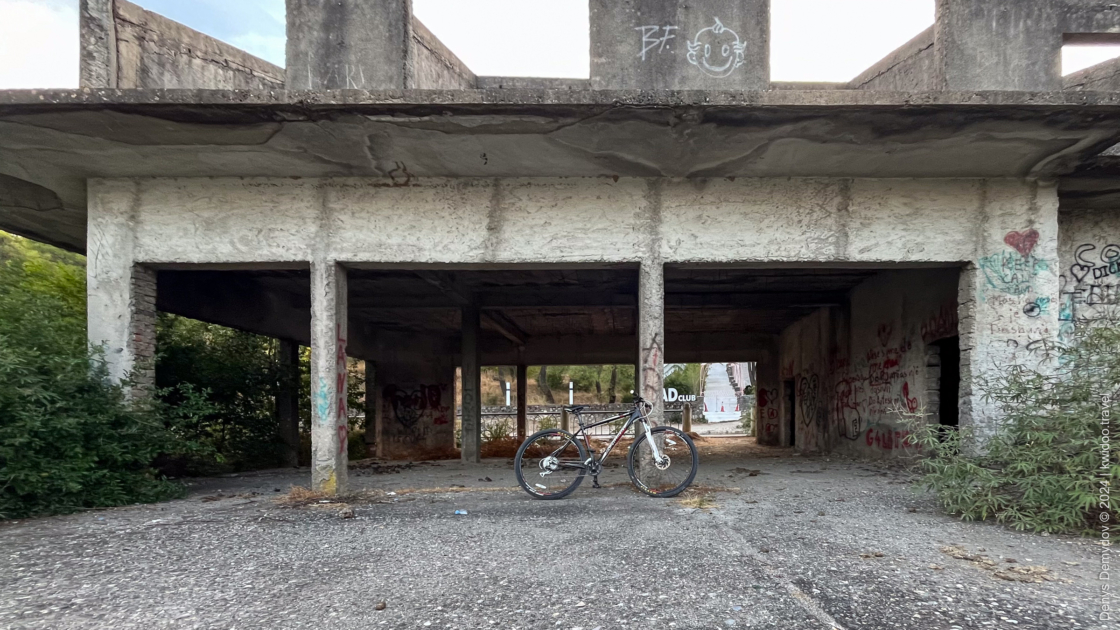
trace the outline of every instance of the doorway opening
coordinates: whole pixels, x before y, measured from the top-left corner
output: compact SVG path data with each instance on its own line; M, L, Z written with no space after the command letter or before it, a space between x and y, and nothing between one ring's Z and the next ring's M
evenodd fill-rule
M785 403L784 407L785 413L785 417L788 428L789 442L788 446L792 447L796 447L796 395L795 382L792 380L787 380L783 382L783 390L785 398Z
M959 423L960 360L960 336L952 336L933 343L939 348L940 362L939 395L939 409L938 413L940 425L945 426L957 427Z

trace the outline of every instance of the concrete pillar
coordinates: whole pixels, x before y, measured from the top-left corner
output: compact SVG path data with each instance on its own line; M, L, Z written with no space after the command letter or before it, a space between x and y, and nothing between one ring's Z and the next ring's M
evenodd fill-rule
M462 310L462 445L461 456L463 462L479 462L481 450L481 369L480 326L480 313L477 306L464 306Z
M90 181L88 191L89 203L87 229L87 337L91 347L102 347L110 380L117 383L132 379L132 395L149 395L154 387L155 329L156 317L156 271L134 263L134 219L132 208L137 193L133 182L114 182Z
M689 434L692 430L692 409L691 404L685 402L682 412L682 431Z
M279 340L278 353L279 382L275 401L279 435L284 446L283 465L287 467L296 467L299 463L300 438L299 427L300 422L298 396L300 379L299 368L299 343L287 340Z
M287 0L286 86L290 90L363 89L367 90L402 89L409 87L414 73L414 61L411 57L412 19L411 0Z
M516 376L517 386L517 409L516 432L518 442L522 442L526 438L527 428L527 366L523 363L517 365L517 372Z
M79 7L80 36L81 40L79 85L83 88L118 88L117 38L116 23L114 16L114 0L80 0Z
M703 90L765 90L769 88L769 60L770 0L687 0L590 0L591 85L593 89Z
M366 457L375 456L378 442L377 427L378 427L376 410L377 402L376 366L374 362L367 359L364 362L364 404L365 408L364 433L364 440L366 447Z
M987 180L983 185L979 237L978 258L961 272L958 293L958 313L961 350L960 427L972 429L977 439L973 447L980 449L998 428L1001 414L997 404L985 399L984 380L998 380L1008 365L1019 365L1047 369L1042 346L1058 339L1059 321L1058 202L1056 184L1006 180Z
M333 494L346 492L347 482L347 441L349 429L347 402L347 279L346 270L333 261L314 261L311 267L311 300L312 320L311 343L312 451L312 484L314 489Z
M653 408L650 414L651 425L661 424L663 413L664 338L664 282L663 267L659 260L642 262L639 273L638 315L639 373L640 394Z
M766 353L765 357L757 363L755 390L755 434L760 445L779 446L788 442L788 437L784 434L789 431L785 423L781 421L781 398L780 367L778 354L776 349Z

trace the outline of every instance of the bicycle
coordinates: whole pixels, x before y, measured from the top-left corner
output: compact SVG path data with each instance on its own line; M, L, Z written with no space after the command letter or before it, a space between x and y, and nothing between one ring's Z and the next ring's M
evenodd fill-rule
M698 467L698 454L692 439L680 430L666 426L652 427L647 414L653 407L638 396L630 411L585 426L581 413L585 406L573 406L564 408L575 417L580 428L574 434L558 428L542 430L529 437L518 449L514 462L517 479L522 488L535 499L556 500L571 494L589 473L593 479L593 487L599 488L598 478L606 458L631 426L637 424L645 429L631 445L627 458L627 467L631 481L641 492L654 497L673 497L684 491L694 480ZM625 424L612 438L600 457L596 459L587 431L617 421L627 417Z

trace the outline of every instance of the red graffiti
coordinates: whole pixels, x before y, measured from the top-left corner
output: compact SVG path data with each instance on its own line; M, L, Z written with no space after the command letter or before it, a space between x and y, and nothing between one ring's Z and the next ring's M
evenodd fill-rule
M951 302L942 306L936 315L921 325L921 333L923 342L928 343L940 339L953 336L957 334L958 324L957 306L955 302Z
M1005 235L1004 242L1020 253L1024 258L1028 258L1039 240L1040 236L1039 232L1033 229L1029 229L1022 232L1013 231L1009 232Z
M348 442L349 428L348 424L342 424L337 427L337 431L339 438L339 453L340 455L348 451Z
M902 398L909 412L913 413L917 411L919 404L918 397L911 398L909 394L909 386L908 382L904 382L902 386Z
M882 429L871 428L866 431L866 442L867 446L875 446L883 450L907 449L912 448L916 446L908 441L911 432L902 430Z
M793 378L794 372L794 361L792 360L785 365L781 367L781 378L786 379Z
M766 423L764 427L764 431L767 435L771 435L776 434L778 429L778 425L770 423Z
M336 330L336 375L337 413L336 418L343 425L347 425L347 435L349 421L347 395L347 384L348 376L346 351L347 345L347 339L342 335L341 324L338 324Z

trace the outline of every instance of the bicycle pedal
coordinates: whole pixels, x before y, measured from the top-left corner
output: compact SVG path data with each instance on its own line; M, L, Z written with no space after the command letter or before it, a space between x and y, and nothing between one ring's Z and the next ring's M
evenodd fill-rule
M596 476L594 477L593 478L593 483L592 488L601 488L602 486L600 485L598 481L597 476Z

